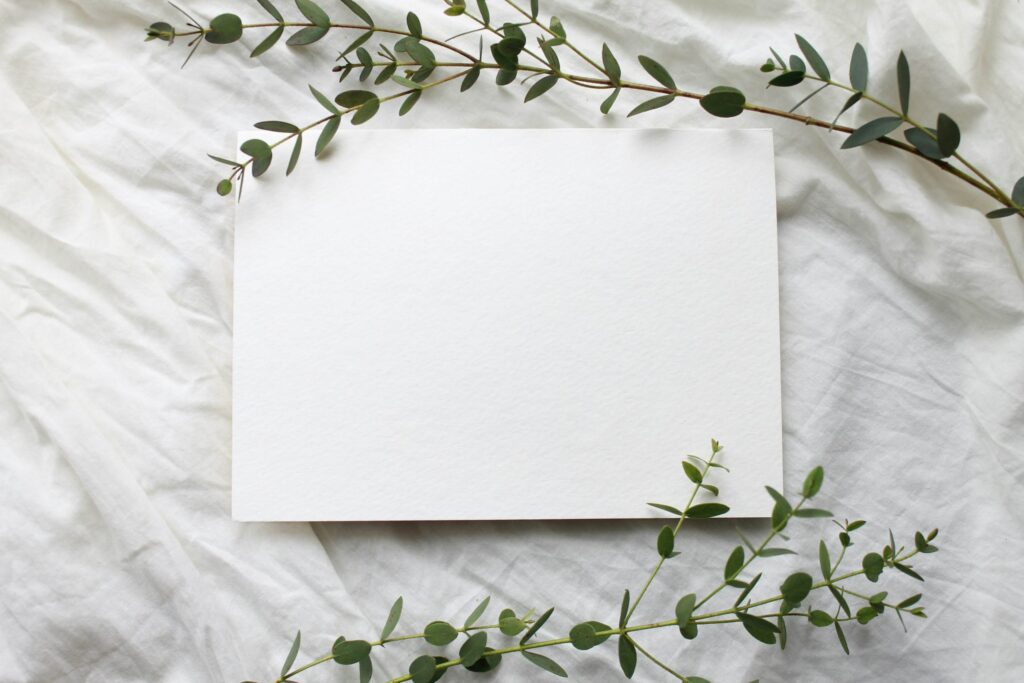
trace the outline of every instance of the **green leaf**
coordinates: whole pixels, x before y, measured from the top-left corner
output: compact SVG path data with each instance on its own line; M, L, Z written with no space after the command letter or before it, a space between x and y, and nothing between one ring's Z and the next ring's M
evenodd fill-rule
M311 85L307 85L314 97L318 102L323 107L333 114L341 113L328 98Z
M897 76L898 88L901 110L904 116L908 116L910 96L911 79L910 75L909 64L904 52L901 50L898 57L897 64Z
M759 573L746 585L737 597L734 603L734 606L738 606L749 594L760 580L763 574Z
M830 557L827 546L823 539L819 543L819 567L825 580L829 580L831 577L831 568Z
M826 64L814 47L804 38L796 33L796 40L801 51L814 71L822 80L826 81L830 80L830 73Z
M444 10L444 14L448 16L459 16L465 13L466 8L464 0L452 0L452 4L448 8Z
M828 588L835 599L847 616L850 616L851 613L849 605L840 591L830 584Z
M513 610L507 608L501 611L499 618L499 628L502 633L508 636L514 636L521 632L526 627L525 623L516 616Z
M380 640L385 641L394 631L398 624L402 614L403 606L403 597L399 596L393 604L386 619L385 623L380 635Z
M252 171L253 177L258 177L264 174L270 165L272 160L272 151L270 147L266 142L256 139L251 139L242 143L240 150L252 158Z
M683 460L682 465L685 474L690 481L696 484L700 484L703 479L701 472L696 466L689 462Z
M846 101L841 109L832 122L830 128L835 126L841 116L855 104L861 100L863 96L862 92L859 91L852 94Z
M424 640L431 645L439 646L443 646L452 642L457 638L458 632L449 623L442 621L434 621L427 625L424 630Z
M737 612L736 615L740 620L742 624L749 634L759 641L766 644L775 644L776 640L776 634L779 633L779 628L774 624L762 618L742 612Z
M292 645L281 670L280 678L283 680L290 671L299 651L301 639L301 631L298 631L293 641Z
M339 638L335 643L332 649L333 660L339 664L346 665L355 664L368 656L371 650L371 646L367 641L361 640L355 640L351 641Z
M602 61L604 69L612 83L618 87L621 77L621 68L617 60L605 42L602 47Z
M772 528L776 530L780 530L786 526L788 516L792 513L792 508L790 504L783 495L770 486L765 486L766 489L775 501L771 517Z
M266 37L250 54L250 58L254 58L260 56L276 44L284 33L284 26L279 26Z
M594 621L588 621L576 625L570 631L569 635L572 645L579 650L588 650L606 641L611 636L607 635L598 635L598 631L606 631L611 630L611 626Z
M864 91L867 89L869 73L868 60L865 50L861 44L858 43L854 46L851 58L849 74L851 85L858 91Z
M668 558L672 555L674 548L674 543L675 539L673 529L668 526L664 526L660 531L657 540L657 549L660 556L664 558Z
M932 137L936 134L934 129L923 129L914 127L906 129L904 133L905 138L922 154L928 158L933 159L940 159L944 156L936 140Z
M216 187L217 193L221 196L225 196L229 194L232 190L232 183L230 179L223 179L218 182Z
M235 14L221 14L213 18L210 23L210 30L205 33L204 37L206 41L215 44L228 44L239 40L243 32L241 19Z
M827 510L815 508L801 508L793 512L794 516L801 518L825 518L834 517L833 513Z
M349 90L338 94L335 98L335 102L346 109L350 109L361 105L372 100L377 99L377 95L371 91L363 90Z
M718 86L713 88L705 95L699 101L702 108L709 113L717 117L726 118L735 117L742 113L746 102L744 94L739 90L726 86Z
M736 577L741 570L745 557L743 546L736 546L728 558L724 568L724 579L729 582Z
M658 503L646 503L650 506L664 511L677 516L682 516L682 511L672 506L664 504Z
M529 651L522 651L522 655L529 661L539 667L559 677L568 678L567 672L558 664L553 660L543 655Z
M476 82L480 74L481 70L480 66L475 66L468 71L462 81L460 88L460 92L464 92L471 88Z
M539 12L539 0L530 0L530 15L531 19L536 20L538 16Z
M717 517L728 513L730 508L726 505L719 503L702 503L688 508L685 512L687 518L701 519Z
M674 90L676 89L676 85L673 79L667 71L662 65L651 58L643 55L639 55L638 59L641 65L645 70L649 74L662 85L667 88Z
M1018 213L1017 209L1006 207L1000 207L985 214L987 218L996 219L1008 217Z
M421 655L412 661L408 669L411 676L412 683L431 683L434 677L437 662L434 656L430 655Z
M315 146L314 153L314 157L320 157L335 135L340 124L340 116L334 116L326 123L319 136Z
M874 608L870 606L866 606L859 609L856 614L856 619L861 625L866 624L879 615Z
M422 28L421 23L416 13L409 11L406 18L408 30L414 37L418 39L422 37Z
M481 631L472 635L464 642L459 651L459 655L462 660L462 664L467 668L473 666L483 655L486 649L487 639L487 632Z
M556 35L557 39L564 41L567 35L564 27L560 19L556 16L552 16L550 20L549 27L552 33Z
M481 19L485 25L489 24L490 20L490 15L488 6L485 0L477 0L477 3Z
M805 73L802 71L786 71L769 80L769 86L784 87L792 87L802 82L805 77Z
M862 561L862 567L868 580L876 583L883 570L884 566L883 558L877 553L872 552L865 555Z
M540 41L540 46L545 57L549 65L554 71L558 71L560 68L560 61L556 52L551 43L555 41Z
M220 163L231 166L236 168L242 166L242 164L236 161L231 160L220 157L215 155L207 154L208 157Z
M321 7L312 0L295 0L297 6L301 13L312 23L316 26L322 28L329 28L331 23L328 15Z
M553 606L545 612L533 623L520 640L520 645L525 645L543 626L553 613L554 609Z
M348 45L344 50L339 53L339 58L343 57L356 50L370 40L375 33L371 30L361 34Z
M286 171L286 176L291 174L298 162L300 157L302 146L302 135L300 134L296 136Z
M281 121L275 121L264 121L254 124L255 127L262 130L285 133L295 133L299 132L299 128L293 124Z
M626 624L627 615L630 605L630 593L628 589L624 591L624 594L621 603L620 609L619 628L623 628Z
M528 91L523 102L528 102L540 96L549 90L560 80L557 75L551 74L541 78L534 83Z
M422 95L422 91L418 90L406 97L399 109L398 113L400 117L406 115L418 101Z
M301 29L289 37L285 44L292 46L299 46L311 44L318 41L328 33L329 29L317 26L312 26Z
M257 1L265 11L269 13L276 21L283 22L284 20L283 16L278 9L274 6L270 0L257 0Z
M845 654L849 655L850 651L848 645L844 632L841 625L838 621L834 621L834 625L837 635L837 637Z
M842 144L843 149L853 148L881 138L899 127L901 123L901 118L893 116L888 116L875 119L857 128Z
M352 12L369 26L374 26L374 22L371 16L358 4L353 0L341 0L342 3Z
M936 132L938 140L938 146L944 158L955 153L961 141L961 135L959 127L952 118L943 113L938 114Z
M1020 177L1016 182L1011 193L1011 201L1019 206L1024 206L1024 177ZM928 540L932 540L935 535L931 535Z
M766 548L759 553L759 557L773 557L783 555L794 554L798 554L793 551L787 548L780 548Z
M921 599L922 595L921 594L917 594L912 596L905 599L899 603L898 603L897 607L901 609L907 608L917 603Z
M817 466L809 472L804 481L802 491L802 495L807 498L813 498L820 490L824 480L824 471L821 466Z
M610 111L616 100L620 92L620 88L616 87L610 95L604 100L600 106L600 110L602 114L607 115Z
M680 598L675 607L675 613L678 624L678 628L682 631L689 621L696 606L697 598L695 594L691 593Z
M925 580L919 574L909 567L898 562L895 562L893 566L899 571L915 579L921 581Z
M159 39L171 43L175 34L175 30L173 26L166 22L155 22L147 27L147 36L144 41L149 41L155 39Z
M804 572L797 572L790 575L780 586L780 591L788 604L792 605L797 605L807 597L812 588L813 580L811 576Z
M637 663L637 655L636 648L626 636L619 636L618 653L620 667L623 673L626 677L631 679L635 671Z
M821 610L811 610L808 616L808 619L810 623L818 627L826 627L832 624L834 620L831 615Z
M368 656L359 662L359 679L360 683L369 683L371 682L373 671L372 659Z
M400 75L396 74L391 76L391 80L397 83L407 89L418 90L422 89L423 85Z
M464 628L468 629L474 625L484 613L489 605L490 597L487 596L477 605L464 622Z
M807 67L803 60L799 56L795 55L791 55L790 60L790 70L799 72L806 73Z

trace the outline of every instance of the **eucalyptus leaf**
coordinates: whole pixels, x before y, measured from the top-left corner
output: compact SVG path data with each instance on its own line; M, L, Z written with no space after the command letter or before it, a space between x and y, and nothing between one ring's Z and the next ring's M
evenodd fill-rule
M555 86L560 79L557 75L551 74L541 78L534 83L528 91L523 102L528 102L542 95Z
M942 159L944 156L935 137L936 133L935 129L921 129L916 127L905 129L904 135L908 142L912 145L925 156L931 159Z
M467 629L471 628L480 618L486 610L490 601L490 597L487 596L477 605L464 622L464 628Z
M730 508L726 505L719 503L703 503L689 507L686 511L686 517L696 519L711 518L727 514Z
M682 516L683 513L679 509L669 505L658 503L648 503L649 506L656 508L677 516Z
M701 107L714 116L724 118L736 117L743 112L746 101L744 94L740 91L734 88L726 86L718 86L713 88L699 100Z
M680 598L675 607L675 615L678 622L678 627L681 631L689 621L696 606L697 598L695 594L691 593Z
M520 640L520 645L525 645L544 625L554 612L554 608L552 607L545 612L533 623Z
M356 50L362 46L373 37L374 31L370 30L361 34L355 39L343 50L339 54L339 58L347 55Z
M475 66L468 70L460 86L460 92L464 92L470 89L475 84L479 77L481 70L480 66Z
M847 149L856 147L878 139L897 129L902 124L900 117L890 116L875 119L857 128L843 143L841 147Z
M824 480L824 469L820 466L815 466L808 474L805 478L802 489L802 495L806 498L813 498L820 490Z
M865 573L865 577L869 580L876 583L883 570L884 566L883 558L877 553L872 552L866 555L862 561L862 567Z
M1013 203L1019 206L1024 206L1024 177L1020 177L1016 182L1011 193L1011 199ZM935 537L933 535L927 540L931 540Z
M483 655L486 649L488 635L485 631L481 631L472 635L464 642L459 651L459 656L462 661L463 666L468 668L474 665Z
M325 11L313 0L294 0L300 12L312 23L316 26L321 28L328 29L331 22L329 17Z
M273 3L269 0L257 0L257 1L265 11L269 13L276 21L283 22L284 20L283 16Z
M813 578L808 574L804 572L797 572L790 575L780 586L779 590L789 604L796 605L806 598L813 586Z
M300 157L302 146L302 135L300 134L296 136L292 149L292 152L290 156L286 171L286 176L291 174L298 162Z
M227 44L235 42L241 38L243 31L241 19L237 15L227 13L216 16L210 21L210 29L205 33L204 38L207 42L215 44Z
M757 640L766 644L775 644L776 640L776 634L779 633L779 628L774 624L762 618L742 612L737 612L736 615L747 632Z
M232 183L230 179L221 179L216 186L217 192L220 196L225 196L231 193L232 189Z
M601 113L605 115L609 114L620 92L621 88L616 87L610 95L604 100L600 106Z
M367 641L361 640L346 640L340 637L335 643L332 649L332 655L335 662L344 665L349 665L357 663L368 656L371 650L371 646Z
M620 667L626 678L631 679L635 671L637 663L637 653L635 647L627 636L620 635L618 645L618 655Z
M281 121L270 120L258 122L253 126L259 129L275 132L288 133L295 133L299 132L299 128L293 124Z
M284 26L279 26L273 31L262 41L254 48L250 54L250 58L258 57L274 46L280 39L284 32Z
M422 94L422 91L418 90L409 94L402 103L398 112L399 116L405 116L415 105L419 100Z
M743 546L736 546L728 558L723 571L725 581L733 580L740 572L745 558Z
M336 115L327 121L319 136L315 145L314 152L315 157L320 157L332 140L338 130L340 123L340 115Z
M297 632L285 661L281 669L280 679L284 679L290 671L299 651L301 640L301 631L297 631Z
M831 564L830 557L827 546L822 539L819 543L819 565L822 575L825 580L829 580L831 577Z
M1000 207L985 214L987 218L998 219L1007 217L1018 214L1018 210L1014 208L1004 207Z
M673 552L675 539L673 529L668 526L664 526L659 533L657 540L657 548L659 555L663 558L667 558L671 556Z
M412 661L408 669L412 683L429 683L433 680L436 669L436 661L433 655L421 655Z
M312 26L303 28L290 36L285 43L290 46L301 46L311 44L316 42L328 34L329 29L317 26Z
M802 82L805 78L805 72L798 70L796 71L786 71L773 78L769 81L769 86L784 87L792 87Z
M831 625L834 621L831 615L821 610L810 610L808 617L808 621L812 624L818 627L826 627Z
M406 18L408 30L412 36L418 39L422 37L422 25L416 13L409 11Z
M439 646L443 646L452 642L457 638L458 632L449 623L442 621L434 621L427 625L424 630L424 640L431 645Z
M369 26L374 26L374 22L372 18L366 10L353 0L341 0L342 3L359 18Z
M672 90L676 90L676 85L673 79L664 67L659 63L653 59L643 55L639 55L638 60L645 71L649 74L663 86Z
M826 64L820 55L812 45L804 38L797 33L795 37L801 51L809 64L814 71L823 81L830 81L830 73Z
M869 69L867 56L865 50L861 44L857 43L854 47L851 57L849 76L852 87L858 91L862 92L867 89L869 74Z
M529 661L539 667L559 677L568 678L568 673L556 662L550 658L535 652L527 651L522 651L522 655Z
M954 154L959 146L961 139L961 135L959 127L953 119L944 113L939 113L937 119L936 133L938 140L938 147L944 158Z
M898 57L897 64L897 80L900 105L904 118L908 115L909 108L911 80L909 64L905 54L901 49Z
M403 597L399 596L394 602L390 610L380 635L380 640L385 641L393 633L399 622L402 614L404 603Z
M486 0L477 0L478 9L479 11L480 17L485 26L490 23L490 14L488 6Z
M602 47L602 61L605 71L612 83L618 86L621 78L621 67L606 42Z

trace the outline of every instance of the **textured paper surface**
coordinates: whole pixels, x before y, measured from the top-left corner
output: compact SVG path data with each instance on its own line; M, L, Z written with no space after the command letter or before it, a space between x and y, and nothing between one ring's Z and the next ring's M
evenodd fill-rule
M709 437L721 439L730 475L718 470L715 479L734 516L763 516L770 511L763 485L782 486L777 253L771 132L766 130L468 130L350 131L339 134L332 157L301 169L297 179L248 182L236 216L234 349L233 514L239 520L393 520L647 517L646 500L682 504L690 488L678 463L687 452L707 456Z

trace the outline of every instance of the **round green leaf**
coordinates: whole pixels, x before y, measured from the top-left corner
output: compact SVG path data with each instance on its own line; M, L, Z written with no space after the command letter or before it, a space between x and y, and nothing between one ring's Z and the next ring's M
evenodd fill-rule
M802 82L805 77L805 71L786 71L770 80L768 85L779 87L792 87Z
M487 648L484 652L483 656L476 661L473 665L466 666L467 670L479 673L484 673L492 671L498 667L501 661L502 656L491 648Z
M513 610L506 608L501 611L499 617L499 628L502 633L508 636L513 636L518 634L526 627L525 623L516 616Z
M692 640L696 638L698 634L698 625L692 621L687 623L684 627L680 629L683 637L689 640Z
M224 179L218 182L216 189L217 189L217 193L221 196L225 196L231 193L232 189L232 183L230 179Z
M673 552L675 539L673 529L666 525L660 530L657 541L657 549L660 556L664 558L670 557Z
M243 32L241 19L237 15L231 14L222 14L215 17L210 23L210 30L205 33L205 41L216 44L226 44L238 41Z
M826 627L831 625L834 620L828 613L820 610L813 610L809 613L808 620L814 625L820 627Z
M724 570L724 579L729 582L736 577L741 570L745 557L743 546L736 546L727 560Z
M873 582L877 581L883 570L884 566L884 559L877 553L872 552L865 555L862 561L862 567L864 570L866 578Z
M424 631L426 642L432 645L439 646L447 645L456 639L458 632L449 623L442 621L434 621L427 625Z
M587 650L592 648L600 642L595 628L591 622L584 622L575 626L570 630L569 635L572 645L579 650Z
M433 680L436 669L436 661L434 656L430 655L421 655L412 661L408 669L414 683L429 683Z
M799 604L809 593L813 584L813 580L811 576L804 572L798 572L791 575L784 581L780 587L780 591L783 595L786 601L791 605Z
M487 638L487 632L481 631L472 635L464 642L459 651L459 656L462 661L463 666L467 668L471 667L478 662L486 650Z
M377 95L371 91L361 90L345 91L336 96L335 101L340 106L347 108L359 106L373 99L377 99Z
M745 97L741 91L727 86L719 86L714 88L707 94L700 99L700 105L709 113L715 116L725 118L733 117L742 113L745 102Z
M1011 193L1011 198L1013 202L1019 206L1024 206L1024 177L1020 177L1016 182Z
M348 641L343 638L338 638L332 649L333 660L339 664L346 665L356 664L370 654L371 646L367 641L361 640Z
M905 138L920 152L925 156L931 159L940 159L944 156L937 141L933 137L936 133L934 129L929 129L909 128L904 131Z
M695 594L691 593L683 596L676 604L675 611L679 629L682 633L685 627L690 623L690 618L695 607L697 598Z

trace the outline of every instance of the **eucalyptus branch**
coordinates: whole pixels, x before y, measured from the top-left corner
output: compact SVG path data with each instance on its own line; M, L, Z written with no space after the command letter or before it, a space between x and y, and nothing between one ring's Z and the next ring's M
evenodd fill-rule
M786 61L776 52L760 69L773 75L768 85L779 88L795 87L805 81L821 83L789 110L748 102L743 92L723 85L702 93L678 88L669 72L653 58L641 55L638 62L654 82L624 81L619 63L607 44L603 45L600 62L569 41L564 24L555 16L542 23L537 0L531 0L528 9L511 0L504 2L524 22L495 22L486 0L477 0L478 15L467 11L465 0L444 0L445 14L455 17L464 16L479 26L445 40L423 35L418 16L409 12L406 29L376 26L368 12L353 0L341 1L363 24L334 22L314 0L296 0L297 7L308 21L287 21L270 0L256 0L277 21L245 24L234 14L220 14L206 26L183 10L189 30L179 31L165 21L150 25L146 38L173 42L176 37L189 38L194 51L202 41L217 44L235 43L247 29L274 29L251 53L254 58L276 45L287 27L299 29L286 40L291 47L308 46L323 39L332 29L360 32L338 56L345 61L341 79L360 67L360 81L366 81L378 67L377 86L391 80L424 83L436 68L472 66L463 76L462 91L468 90L484 70L497 71L496 83L502 87L515 82L520 71L536 79L525 96L526 102L541 96L562 80L581 88L612 90L600 109L608 115L622 90L656 94L633 108L628 115L634 116L669 105L676 99L696 99L707 112L717 117L731 117L750 112L781 118L845 135L844 149L875 141L918 157L992 198L1001 205L987 214L991 219L1024 214L1024 176L1007 192L960 151L961 132L951 117L939 113L934 129L909 115L910 67L903 52L897 61L899 107L867 91L868 62L865 50L858 44L850 61L850 84L833 79L825 60L805 38L796 36L801 55L792 54ZM832 122L795 112L809 100L830 89L850 94ZM356 125L374 116L381 102L407 97L399 114L406 114L420 97L411 87L383 98L369 91L348 91L366 93L365 115L351 117ZM482 53L476 56L453 42L457 37L478 31L498 38L490 47L494 61L483 62ZM862 101L875 105L888 114L855 128L838 124L839 117ZM401 61L382 43L380 53L390 57L389 63L373 60L363 45L375 36L398 36L395 52L406 52L410 59ZM565 48L597 72L597 76L567 72L561 66L557 48ZM301 132L331 122L332 117L324 117L303 128L287 123L286 138L301 140ZM233 180L245 175L232 161L233 172L217 185L219 193L230 193ZM468 61L463 63L439 62L430 47L447 50ZM537 38L542 55L529 49L523 27L538 29L543 34ZM242 164L264 172L270 159L261 157ZM520 64L520 54L532 57L541 67ZM902 127L906 143L889 136ZM418 67L398 77L397 69ZM428 87L456 80L449 78L431 83ZM249 146L262 154L266 150L259 144ZM357 63L347 58L354 53Z
M708 459L690 456L682 463L684 473L694 487L683 509L660 503L648 504L675 517L675 524L662 527L654 544L659 558L636 600L630 603L628 590L621 604L616 628L593 619L575 625L565 634L534 641L555 611L552 607L534 620L532 610L521 616L509 608L501 610L496 623L476 625L489 608L490 597L478 604L460 628L438 619L415 634L392 636L401 618L404 604L401 597L394 602L377 640L351 640L338 636L330 652L299 666L294 666L302 638L298 633L275 683L295 681L295 676L331 661L343 666L358 666L362 682L372 680L374 652L386 644L419 641L435 648L445 648L464 635L456 657L424 651L409 662L408 673L391 679L388 683L430 683L455 666L476 674L497 670L504 655L517 654L553 675L565 677L569 675L556 661L538 651L567 645L585 651L616 638L621 670L627 678L633 677L640 654L676 680L700 683L708 679L681 673L636 641L637 633L674 627L688 641L698 637L700 628L739 623L756 641L786 647L787 621L804 620L817 627L833 627L842 649L850 653L842 624L866 625L889 609L903 622L903 615L925 618L918 593L898 602L887 600L888 592L869 594L848 587L850 580L863 578L876 583L889 568L923 581L908 561L918 554L935 552L936 531L915 534L913 550L897 546L892 534L881 552L866 552L860 568L839 574L835 573L847 550L854 545L850 535L865 524L862 520L838 522L841 553L833 566L825 540L819 543L820 581L807 572L791 573L779 586L777 594L755 600L748 599L759 584L762 573L748 579L744 575L755 561L795 552L787 548L770 545L795 519L832 517L830 512L805 506L819 491L825 478L822 468L814 468L804 481L799 500L793 505L781 492L766 488L774 501L770 527L763 540L755 546L746 539L730 553L723 568L723 579L699 599L694 592L680 597L670 618L639 624L628 623L651 584L666 562L680 555L674 544L686 518L710 518L724 515L730 508L718 502L696 502L699 491L715 497L719 489L707 481L714 470L726 468L714 461L722 449L713 439ZM741 591L730 607L700 613L699 609L729 587ZM810 596L822 593L830 594L836 605L828 611L811 607ZM518 638L518 642L501 646L490 642L491 635ZM864 601L856 612L851 609L847 597Z

